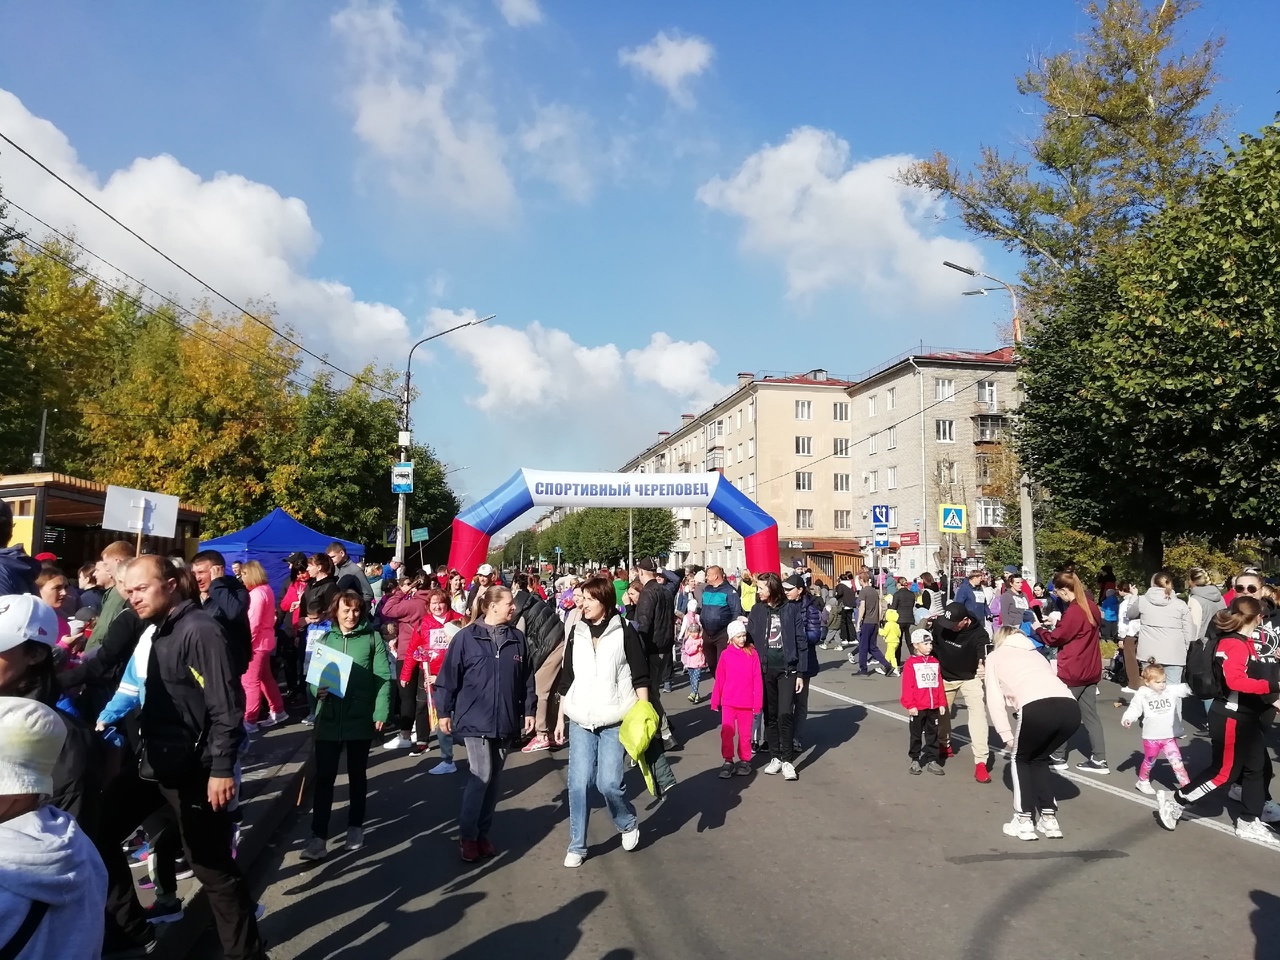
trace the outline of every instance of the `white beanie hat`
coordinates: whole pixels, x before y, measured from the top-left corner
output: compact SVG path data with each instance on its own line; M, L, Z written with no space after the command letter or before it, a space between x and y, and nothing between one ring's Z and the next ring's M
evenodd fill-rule
M48 795L53 793L52 774L66 738L66 727L55 711L39 702L22 698L0 697L0 796L33 795Z
M51 607L38 597L24 594L0 596L0 652L4 652L19 646L27 640L36 640L52 647L56 644L58 637L58 624L56 615Z
M727 628L727 636L730 637L746 635L746 627L741 620L735 619L730 622Z

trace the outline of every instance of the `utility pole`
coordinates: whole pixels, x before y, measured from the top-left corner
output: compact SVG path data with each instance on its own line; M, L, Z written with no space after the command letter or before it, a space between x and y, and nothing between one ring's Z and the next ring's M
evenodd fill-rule
M45 465L45 445L47 429L47 422L48 408L44 408L42 411L39 445L38 451L33 454L32 460L33 468L43 470Z

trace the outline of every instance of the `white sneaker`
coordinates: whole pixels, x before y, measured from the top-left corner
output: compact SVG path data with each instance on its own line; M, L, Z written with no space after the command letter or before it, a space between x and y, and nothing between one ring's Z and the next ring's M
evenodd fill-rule
M578 853L568 852L564 860L564 866L567 868L577 868L581 866L585 859L584 855Z
M621 841L623 849L627 851L632 851L637 848L640 840L640 829L638 823L632 830L623 832Z
M347 831L344 849L348 851L359 851L364 845L363 841L364 833L362 827L350 827Z
M1156 794L1158 819L1162 826L1172 832L1181 818L1183 809L1171 792L1157 789Z
M783 762L781 767L784 780L790 781L794 781L798 779L798 775L793 764L789 762Z
M1273 800L1267 800L1264 805L1260 818L1264 823L1271 824L1280 823L1280 804Z
M1280 847L1280 837L1270 828L1260 820L1247 820L1240 818L1236 822L1235 833L1238 838L1263 843L1269 846Z
M1120 689L1120 695L1125 695L1132 696L1136 694L1136 690L1127 686L1125 686Z
M1228 796L1232 801L1241 802L1242 798L1242 788L1240 784L1233 784L1228 791Z
M1144 780L1140 779L1136 781L1135 787L1139 792L1151 796L1156 796L1156 791L1149 780Z
M280 722L273 713L268 715L268 716L260 719L256 724L257 727L263 729L272 727L276 725Z
M770 775L775 775L783 771L784 765L778 757L773 757L763 770L763 773Z
M1011 821L1002 825L1004 835L1026 841L1034 841L1038 839L1035 827L1030 817L1023 815L1016 815Z
M408 737L402 735L398 735L389 740L382 749L389 750L408 749L412 747L413 741Z
M245 734L255 734L259 732L259 725L255 723L244 720L243 727Z
M1055 814L1042 813L1036 825L1036 830L1047 838L1054 839L1059 839L1063 838L1063 834Z
M428 775L443 775L455 773L457 769L455 763L448 761L443 761L437 764L428 771Z

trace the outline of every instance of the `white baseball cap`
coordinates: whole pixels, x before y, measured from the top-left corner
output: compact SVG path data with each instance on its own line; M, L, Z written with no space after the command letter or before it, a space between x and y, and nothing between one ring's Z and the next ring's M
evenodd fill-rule
M66 727L55 711L40 702L17 697L0 697L0 796L48 795L53 793L53 771L67 735Z
M487 563L480 566L477 570L477 574L480 575L492 576L495 572L493 566Z
M53 647L58 638L58 624L56 615L50 606L33 594L0 596L0 652L8 651L28 640L36 640Z

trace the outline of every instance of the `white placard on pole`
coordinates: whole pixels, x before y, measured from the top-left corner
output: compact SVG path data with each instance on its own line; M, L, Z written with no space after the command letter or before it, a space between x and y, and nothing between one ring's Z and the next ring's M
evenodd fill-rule
M172 538L176 535L179 504L179 497L112 485L108 487L102 523L104 529L163 538Z

